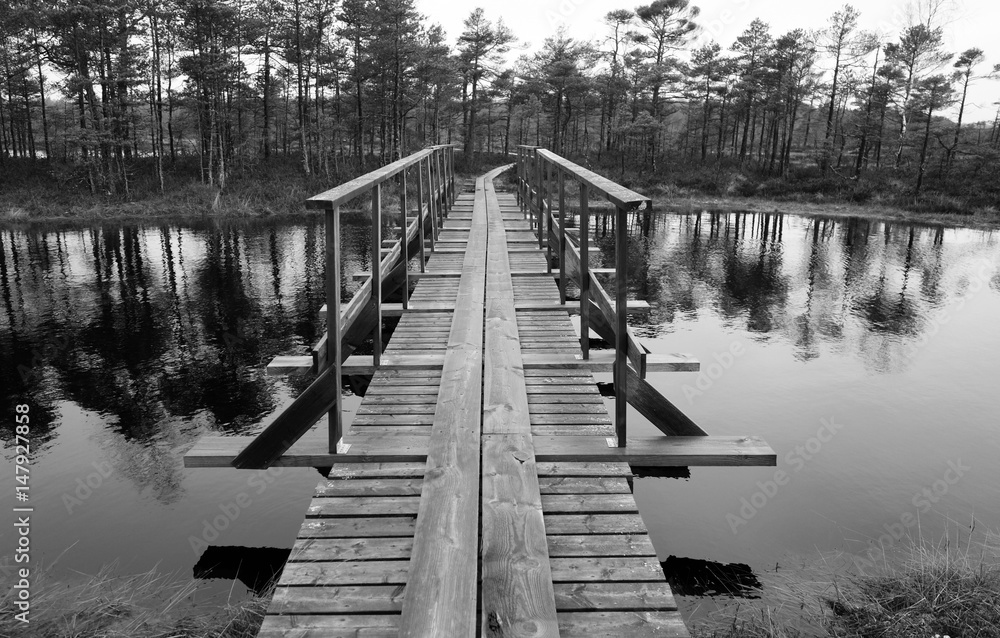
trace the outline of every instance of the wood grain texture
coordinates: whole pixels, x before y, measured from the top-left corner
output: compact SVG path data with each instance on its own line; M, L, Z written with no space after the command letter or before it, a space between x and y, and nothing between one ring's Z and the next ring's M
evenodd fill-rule
M480 445L482 410L482 357L486 267L482 257L487 248L487 226L484 181L477 180L468 251L465 256L452 326L444 361L438 400L428 452L408 581L410 593L403 602L400 637L454 636L458 638L475 635L479 501Z
M485 188L489 233L487 260L487 282L486 349L483 394L482 496L481 583L481 633L488 637L529 637L558 636L558 626L538 481L533 454L528 398L525 384L504 225L492 183L486 183Z

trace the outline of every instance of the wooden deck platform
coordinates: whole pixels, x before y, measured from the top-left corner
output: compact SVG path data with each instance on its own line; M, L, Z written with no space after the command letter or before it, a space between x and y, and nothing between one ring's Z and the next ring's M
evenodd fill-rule
M459 194L408 302L437 310L403 311L384 352L359 409L343 435L348 453L330 455L322 422L301 438L274 463L333 468L317 488L261 629L260 636L657 636L688 636L630 489L631 463L642 465L774 465L775 453L756 437L629 437L627 447L616 447L614 425L588 365L582 363L580 340L567 309L547 307L559 304L559 288L551 276L517 276L546 272L546 258L512 194L494 192L492 172L476 180L474 191ZM186 466L229 467L251 437L208 437L185 456ZM275 363L275 372L302 372L307 361ZM697 369L696 361L676 354L670 369Z

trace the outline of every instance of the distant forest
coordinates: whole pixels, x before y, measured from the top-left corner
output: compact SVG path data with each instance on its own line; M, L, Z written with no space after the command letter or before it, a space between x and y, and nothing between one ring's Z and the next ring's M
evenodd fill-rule
M460 34L448 34L419 13L413 0L54 0L0 0L0 163L38 166L60 183L96 194L128 197L137 180L161 191L180 164L201 182L219 189L251 168L282 157L303 174L341 179L375 168L431 143L459 143L470 163L477 153L509 153L518 144L541 145L627 180L714 171L714 177L691 177L687 185L707 191L770 194L799 179L822 185L866 181L868 189L893 188L912 197L929 185L942 191L966 188L969 179L996 183L1000 161L999 121L965 122L969 85L994 78L1000 67L987 68L983 50L945 51L943 43L945 0L915 0L899 33L870 33L859 28L859 11L846 4L820 29L775 34L758 18L732 43L713 43L702 36L698 8L685 0L663 0L606 14L603 40L583 43L556 29L536 52L517 56L517 31L478 8L471 10ZM722 166L726 184L714 183Z

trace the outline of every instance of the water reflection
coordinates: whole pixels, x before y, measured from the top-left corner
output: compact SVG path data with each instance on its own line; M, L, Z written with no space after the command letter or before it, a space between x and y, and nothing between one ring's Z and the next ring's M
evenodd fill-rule
M0 381L7 402L31 400L34 443L41 454L58 430L56 403L68 400L85 411L100 414L108 427L107 445L117 463L133 464L157 475L169 474L169 464L150 457L160 440L170 449L203 428L243 433L276 407L271 381L262 373L265 363L277 353L303 352L317 339L321 326L316 313L323 302L323 232L318 219L291 226L267 224L203 224L192 227L108 225L79 230L41 227L0 232ZM366 229L346 224L345 233L353 244ZM347 254L345 267L356 269L359 256ZM1 429L5 440L13 439L11 427ZM137 455L133 443L147 451Z
M719 315L732 328L744 330L762 341L781 337L795 344L795 356L804 362L821 356L821 342L853 347L871 370L888 371L907 366L906 347L920 341L935 326L935 312L991 282L996 288L997 240L994 232L919 226L853 218L812 218L766 213L706 212L686 215L666 214L638 215L631 220L629 261L630 293L650 301L654 308L647 320L636 319L636 333L651 338L670 331L678 317L690 321L707 312ZM607 252L613 249L613 230L598 222L597 241Z

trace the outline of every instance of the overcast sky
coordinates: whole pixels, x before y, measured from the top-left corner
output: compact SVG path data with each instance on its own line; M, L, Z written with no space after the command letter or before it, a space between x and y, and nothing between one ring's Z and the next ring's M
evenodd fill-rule
M469 3L450 2L446 0L417 0L418 9L432 21L443 25L452 44L462 30L462 21L475 6L482 6L491 20L502 17L521 41L527 44L527 51L534 51L562 23L571 37L601 43L607 32L602 22L603 16L611 10L625 8L631 9L648 2L623 0L485 0ZM716 40L726 49L756 16L770 24L772 35L776 36L794 28L815 29L825 26L830 16L844 4L844 0L691 0L702 11L697 21L702 27L698 39ZM1000 61L1000 47L996 33L1000 20L1000 4L994 0L954 0L944 29L946 50L956 53L972 47L979 47L986 52L986 61L978 68L982 73ZM861 12L861 28L897 36L906 23L906 13L909 0L872 0L853 3ZM997 108L993 103L1000 99L1000 81L982 80L971 90L965 121L993 120Z

